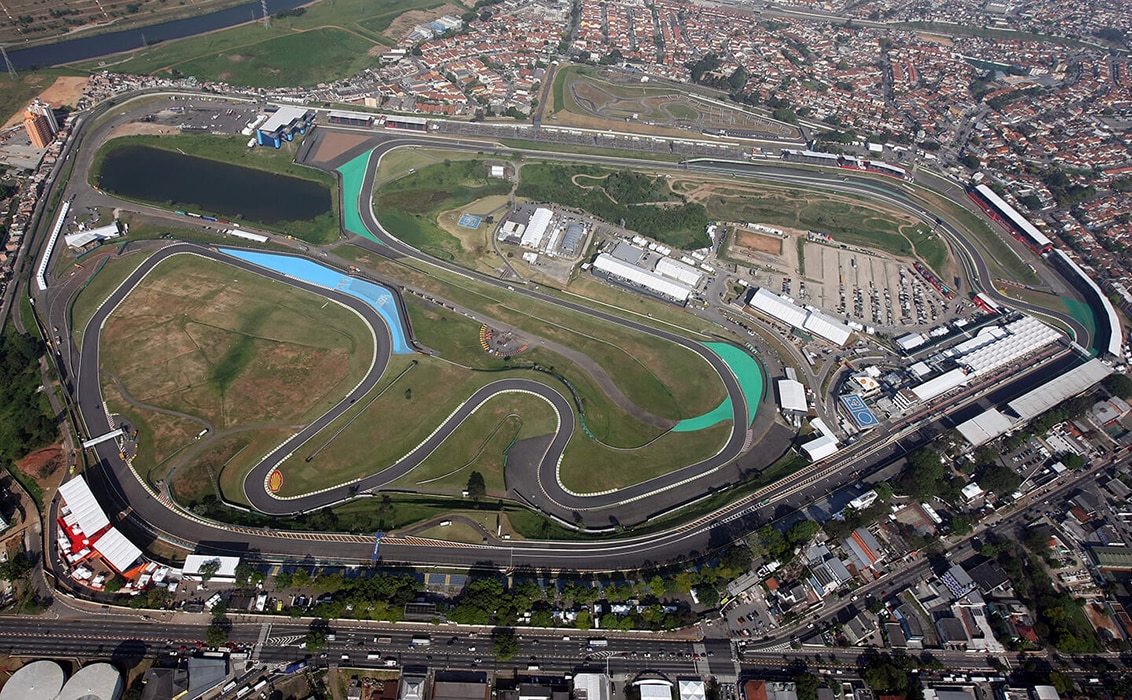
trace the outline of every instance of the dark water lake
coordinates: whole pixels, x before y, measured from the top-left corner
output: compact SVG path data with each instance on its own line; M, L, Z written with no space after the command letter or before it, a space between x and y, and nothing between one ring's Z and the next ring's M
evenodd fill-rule
M331 194L328 188L315 182L145 146L124 146L108 153L101 168L99 187L106 191L134 199L172 206L177 209L217 215L226 218L241 217L268 225L280 222L310 220L330 211L332 206Z
M21 49L15 44L9 44L6 48L15 68L20 70L65 64L136 49L159 42L196 35L261 19L261 3L257 0L247 4L194 17L172 21L150 26L61 41L57 43ZM311 0L272 0L268 4L270 14L301 6Z

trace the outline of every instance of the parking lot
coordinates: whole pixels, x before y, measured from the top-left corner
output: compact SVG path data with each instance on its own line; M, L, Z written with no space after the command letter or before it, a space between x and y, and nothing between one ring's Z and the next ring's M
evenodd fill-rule
M260 112L255 105L195 97L191 98L170 98L167 103L158 105L154 110L144 117L142 121L175 128L190 133L241 134Z
M769 290L792 297L800 304L810 304L841 318L885 331L922 330L949 320L961 309L960 302L948 302L904 261L806 241L804 249L805 276L770 274L767 284Z

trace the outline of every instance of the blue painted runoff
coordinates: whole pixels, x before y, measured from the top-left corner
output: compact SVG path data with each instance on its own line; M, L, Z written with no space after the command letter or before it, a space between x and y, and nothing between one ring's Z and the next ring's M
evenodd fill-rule
M414 354L406 341L403 326L393 293L385 287L366 280L345 275L338 271L312 261L291 256L235 249L220 248L221 252L281 274L325 288L339 291L355 297L367 303L380 313L386 321L392 337L393 353L398 354Z

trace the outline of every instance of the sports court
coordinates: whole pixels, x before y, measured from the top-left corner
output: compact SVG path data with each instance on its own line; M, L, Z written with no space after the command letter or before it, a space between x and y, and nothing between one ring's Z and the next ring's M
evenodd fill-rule
M850 414L852 418L859 428L863 430L877 426L880 422L858 394L847 394L840 397L842 403Z
M458 221L458 226L471 229L478 229L482 221L482 217L466 213L462 213Z

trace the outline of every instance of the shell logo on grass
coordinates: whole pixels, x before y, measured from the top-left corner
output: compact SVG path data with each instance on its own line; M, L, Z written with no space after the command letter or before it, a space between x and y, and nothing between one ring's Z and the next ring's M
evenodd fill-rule
M281 472L277 468L270 473L268 480L268 487L272 493L277 493L281 487L283 482L283 477Z

